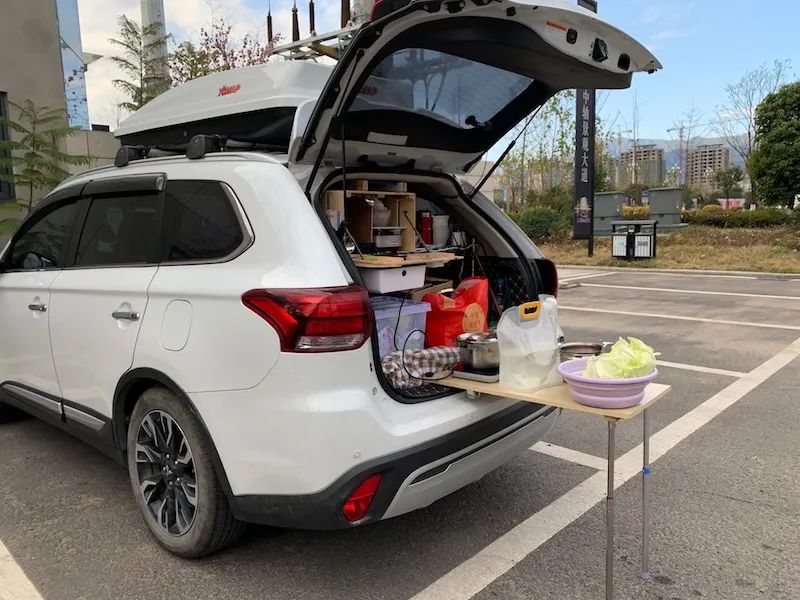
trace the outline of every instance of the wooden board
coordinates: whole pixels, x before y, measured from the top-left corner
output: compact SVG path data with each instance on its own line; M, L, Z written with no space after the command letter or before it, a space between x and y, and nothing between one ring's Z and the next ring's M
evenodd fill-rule
M534 391L523 391L504 387L499 383L484 383L450 376L443 379L436 379L437 384L449 387L488 395L508 398L592 414L618 420L627 420L633 418L662 398L671 390L671 386L662 384L652 383L646 387L643 401L639 404L632 407L621 409L605 409L586 406L578 403L573 399L567 383L563 383L550 387L538 389Z
M405 257L391 256L372 256L368 259L361 259L358 254L353 254L353 259L357 267L366 268L389 268L420 265L434 263L444 263L456 260L462 260L464 258L453 253L441 252L416 252Z

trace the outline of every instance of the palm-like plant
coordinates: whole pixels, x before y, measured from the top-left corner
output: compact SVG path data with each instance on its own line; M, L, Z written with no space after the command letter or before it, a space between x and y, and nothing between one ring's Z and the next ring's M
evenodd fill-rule
M37 106L27 98L23 104L9 103L19 113L16 120L0 117L1 124L18 133L18 139L0 140L0 167L6 167L9 173L0 173L0 179L13 182L17 186L25 187L28 191L27 209L29 213L32 207L34 190L44 188L52 188L71 174L61 165L84 165L89 163L89 157L85 155L74 155L63 152L57 142L74 134L80 128L67 126L65 111L44 106Z
M158 52L170 36L161 34L161 26L158 22L143 27L123 14L119 20L119 37L108 41L122 50L122 55L109 57L112 62L126 75L128 79L116 79L111 82L130 99L118 105L129 112L135 111L170 87L170 81L159 76L167 67L167 58Z

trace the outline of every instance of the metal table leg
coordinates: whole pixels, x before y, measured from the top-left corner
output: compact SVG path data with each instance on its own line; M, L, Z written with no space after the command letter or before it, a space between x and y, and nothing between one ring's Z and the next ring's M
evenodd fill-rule
M650 436L648 414L647 408L643 412L643 457L642 480L642 537L641 576L648 582L653 580L653 576L650 570L649 557L649 492L648 488L649 480L649 476L652 471L649 453Z
M614 476L616 452L615 445L615 433L616 419L608 418L608 443L607 476L606 519L606 600L613 600L614 596L613 565L614 553Z

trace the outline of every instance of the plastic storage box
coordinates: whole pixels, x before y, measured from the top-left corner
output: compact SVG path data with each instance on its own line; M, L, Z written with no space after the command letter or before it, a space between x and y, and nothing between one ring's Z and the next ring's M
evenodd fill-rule
M427 313L432 309L428 302L405 300L388 296L372 297L371 302L375 314L376 326L381 359L392 352L405 349L407 351L423 349L425 344L425 335L419 331L425 332Z

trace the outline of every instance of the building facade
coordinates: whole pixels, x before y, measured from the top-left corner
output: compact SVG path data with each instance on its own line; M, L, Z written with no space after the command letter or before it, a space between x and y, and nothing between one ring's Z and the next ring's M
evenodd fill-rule
M89 154L91 167L111 163L119 144L108 131L92 131L89 120L85 81L86 62L82 50L76 0L2 0L3 9L0 21L0 84L0 114L14 120L18 117L13 104L21 105L28 99L38 107L63 110L65 123L79 127L84 130L64 141L62 151L73 154ZM19 197L11 183L0 181L0 201ZM21 134L0 126L0 139L19 139ZM37 190L34 196L35 202L50 190ZM75 172L86 170L87 166L69 167L68 171Z
M686 184L692 186L713 187L715 174L719 171L730 167L730 149L720 144L698 146L688 153L687 161Z
M82 46L77 0L56 0L61 59L68 124L86 130L91 129L89 116L85 74L87 67L87 59L84 54Z
M659 186L665 181L665 164L664 149L654 145L638 145L631 149L622 153L618 161L616 182L618 189L623 189L633 184L640 184L650 186Z

